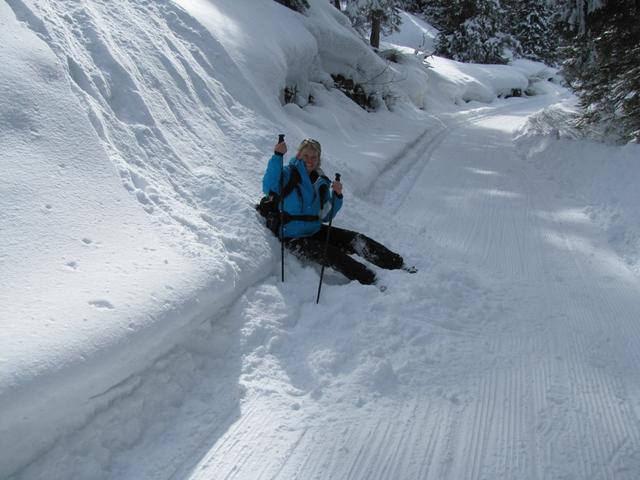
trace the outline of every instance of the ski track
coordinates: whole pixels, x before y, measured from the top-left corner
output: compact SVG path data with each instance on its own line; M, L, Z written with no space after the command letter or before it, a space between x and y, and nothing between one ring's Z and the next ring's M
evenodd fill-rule
M569 263L570 271L560 271L559 275L574 276L570 281L563 280L561 286L568 284L575 288L561 288L555 295L560 305L565 302L565 312L557 317L560 322L556 338L563 340L555 351L566 355L566 371L561 379L571 390L562 403L568 403L564 413L570 418L575 441L582 439L584 446L579 450L580 460L576 467L580 478L638 478L637 452L639 443L638 420L626 394L623 376L629 376L628 369L638 361L638 333L637 316L638 306L631 289L637 290L637 283L630 285L621 282L614 288L603 286L601 282L602 275L594 268L592 259L584 257L574 243L576 235L560 235L570 256ZM562 224L561 219L554 215L555 222ZM637 383L638 377L633 373L632 378ZM552 211L546 201L546 211Z

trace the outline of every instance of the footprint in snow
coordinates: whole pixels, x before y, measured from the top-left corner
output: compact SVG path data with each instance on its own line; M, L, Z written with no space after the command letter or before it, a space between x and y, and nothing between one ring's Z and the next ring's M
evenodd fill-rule
M106 300L93 300L88 302L89 304L98 309L112 310L116 307L110 302Z

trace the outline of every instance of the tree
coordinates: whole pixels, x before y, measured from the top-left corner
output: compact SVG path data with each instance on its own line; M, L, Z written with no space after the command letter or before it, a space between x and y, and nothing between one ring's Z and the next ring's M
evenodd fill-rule
M422 14L424 9L426 8L428 4L432 3L432 0L401 0L399 6L404 10L411 13L418 14Z
M605 134L612 135L624 141L640 141L640 26L637 20L640 15L640 6L636 0L595 1L574 0L566 3L564 13L566 38L571 39L567 50L568 54L563 66L563 71L570 85L577 92L583 112L581 121L586 125L597 125L603 127Z
M505 30L519 41L522 56L533 60L545 62L552 65L556 64L558 60L558 51L559 43L556 25L558 18L547 0L502 0L502 5L505 10Z
M447 7L452 3L448 0L418 0L417 7L419 7L418 13L421 13L428 22L436 28L441 31L445 30L448 24L450 28L452 27L447 17Z
M435 53L458 61L480 63L506 63L508 59L507 50L518 52L519 48L518 42L509 34L502 31L502 23L503 13L498 0L453 0L448 2L442 2L439 20L441 31Z
M379 48L381 32L387 35L395 31L399 31L399 26L401 23L400 13L398 0L350 0L346 9L346 13L350 18L355 29L364 35L370 30L370 45L375 48Z

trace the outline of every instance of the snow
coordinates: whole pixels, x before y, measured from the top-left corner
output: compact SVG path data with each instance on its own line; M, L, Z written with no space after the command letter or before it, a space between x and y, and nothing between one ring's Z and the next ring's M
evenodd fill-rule
M269 1L76 1L9 0L0 4L0 140L4 166L0 189L0 478L155 478L637 478L640 472L639 302L638 145L614 147L581 139L566 125L575 100L559 84L556 71L534 62L514 60L513 65L470 65L432 56L423 61L436 32L417 18L403 13L403 31L384 40L400 52L396 63L379 58L352 32L345 17L326 1L313 0L307 17ZM291 152L308 135L322 141L325 173L342 172L346 203L336 225L362 231L403 254L420 272L378 271L386 292L352 283L328 270L319 307L315 302L319 269L286 256L286 283L279 283L279 245L254 213L263 171L279 132L285 134ZM365 112L330 85L336 72L364 83L380 102L376 112ZM297 104L281 105L284 86L297 87ZM515 89L526 96L506 99Z
M631 144L618 148L612 148L604 144L585 139L575 141L579 136L575 129L565 126L571 123L571 117L575 112L574 102L566 101L540 111L532 116L517 134L517 144L527 159L544 176L563 190L569 191L579 203L579 208L567 212L568 220L596 225L605 235L611 252L613 264L623 263L619 271L624 272L628 269L636 274L640 273L640 214L636 207L640 202L640 191L637 187L640 180L640 171L637 165L638 147Z
M400 46L409 47L421 52L425 52L429 54L433 53L437 42L438 30L416 16L404 11L400 14L402 22L399 32L394 32L383 38L386 42Z

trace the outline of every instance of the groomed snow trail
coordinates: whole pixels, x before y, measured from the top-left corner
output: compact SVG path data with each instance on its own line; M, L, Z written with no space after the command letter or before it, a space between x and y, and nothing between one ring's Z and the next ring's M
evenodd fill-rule
M390 287L384 293L330 276L319 307L315 305L317 270L287 257L287 281L283 285L274 277L250 288L220 321L204 324L188 343L121 387L126 393L77 433L58 442L54 448L18 474L18 478L73 478L200 479L454 479L636 479L640 477L640 357L640 282L609 249L603 235L582 212L585 205L540 174L515 149L512 132L532 113L554 100L546 98L516 99L442 118L442 129L428 133L373 186L378 198L351 198L337 224L362 230L399 251L419 267L420 273L380 272L381 282Z
M640 475L640 376L634 367L640 359L639 282L608 249L604 236L581 213L584 204L541 176L520 156L513 143L513 131L550 98L514 100L443 119L443 130L429 134L374 185L374 194L388 192L379 202L357 202L345 224L355 224L416 260L421 270L417 276L382 273L389 290L383 295L355 285L329 288L319 313L311 303L311 288L274 285L287 300L301 294L309 298L291 324L283 320L278 332L258 348L243 415L183 477L194 479L240 478L425 479L637 479ZM313 284L314 276L306 276L296 284Z

